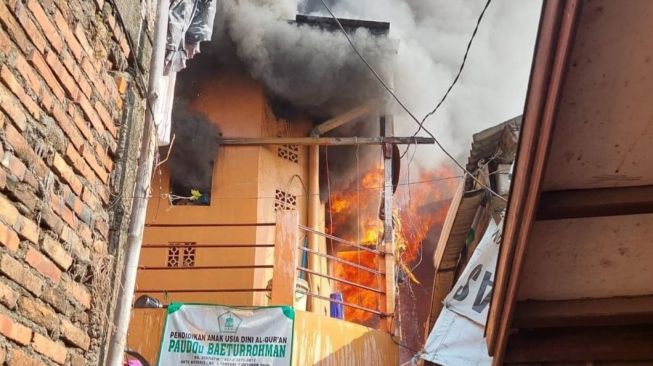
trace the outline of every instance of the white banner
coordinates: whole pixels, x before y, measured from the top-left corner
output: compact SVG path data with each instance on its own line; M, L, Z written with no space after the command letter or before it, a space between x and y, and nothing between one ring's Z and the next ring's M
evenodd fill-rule
M445 366L490 366L493 360L488 354L484 333L494 280L494 274L497 260L503 222L498 225L491 219L487 229L464 270L452 290L444 300L444 306L427 340L421 358Z
M426 360L444 366L490 366L492 362L492 358L488 355L487 345L484 337L484 326L478 324L445 308L443 308L425 345L424 352L421 357Z
M501 233L500 228L491 218L488 227L464 270L452 290L444 300L445 307L450 310L466 317L481 325L485 325L487 317L493 287Z
M294 315L294 310L290 307L238 308L224 306L174 303L169 305L158 361L159 366L201 365L208 366L291 366Z

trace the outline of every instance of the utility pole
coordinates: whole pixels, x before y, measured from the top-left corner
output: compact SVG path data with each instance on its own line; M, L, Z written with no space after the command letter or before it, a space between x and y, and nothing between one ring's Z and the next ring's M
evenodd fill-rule
M385 255L380 263L379 270L385 272L385 304L380 304L385 308L384 311L389 316L385 319L386 323L385 328L389 333L394 334L393 326L394 322L395 300L395 265L394 246L393 223L393 144L385 142L382 146L384 162L384 182L383 205L383 214L384 227L383 244L381 250ZM386 115L381 117L380 123L381 135L383 138L390 137L394 134L394 125L392 115Z
M144 120L143 134L138 162L136 185L133 194L132 207L122 274L115 316L115 332L111 338L106 365L111 366L122 366L128 329L131 316L131 311L140 254L142 243L146 212L149 199L154 157L156 146L154 114L158 109L162 101L161 96L154 93L161 88L157 87L163 75L165 51L170 0L159 0L158 3L155 30L155 36L151 58L147 95L148 103Z

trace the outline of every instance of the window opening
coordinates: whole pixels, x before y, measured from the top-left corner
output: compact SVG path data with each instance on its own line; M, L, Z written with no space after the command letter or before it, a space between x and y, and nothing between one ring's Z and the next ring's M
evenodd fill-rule
M196 258L196 243L192 242L170 242L167 254L167 267L194 267Z
M211 195L212 179L215 159L217 154L219 131L216 125L203 115L188 110L183 102L178 100L173 111L173 121L172 132L176 138L171 150L168 165L170 173L170 199L173 205L185 205L206 206L211 204Z
M299 145L283 145L278 147L278 156L284 159L295 163L299 163Z
M292 210L296 209L297 203L297 197L287 192L277 189L275 195L275 201L274 205L275 211L282 210Z

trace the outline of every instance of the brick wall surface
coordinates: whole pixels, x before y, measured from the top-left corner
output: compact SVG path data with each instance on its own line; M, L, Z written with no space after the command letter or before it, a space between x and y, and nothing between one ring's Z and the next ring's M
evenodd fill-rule
M116 269L120 266L120 252L130 199L124 187L133 186L133 164L140 139L138 126L143 116L143 84L147 77L139 72L147 63L150 37L139 37L134 43L127 40L134 32L151 30L151 20L143 9L151 9L151 2L134 7L138 14L122 14L120 8L108 0L1 0L0 5L0 365L101 365L111 327L111 305L115 300ZM122 18L129 19L129 25L121 22Z

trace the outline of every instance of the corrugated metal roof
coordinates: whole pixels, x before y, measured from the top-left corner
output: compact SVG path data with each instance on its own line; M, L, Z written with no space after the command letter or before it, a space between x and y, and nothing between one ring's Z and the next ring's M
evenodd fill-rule
M521 124L522 116L518 116L499 124L489 128L473 135L471 148L466 168L469 172L474 172L483 164L491 159L499 163L507 164L511 164L514 160ZM466 181L466 190L472 189L473 183L472 179L468 177Z

